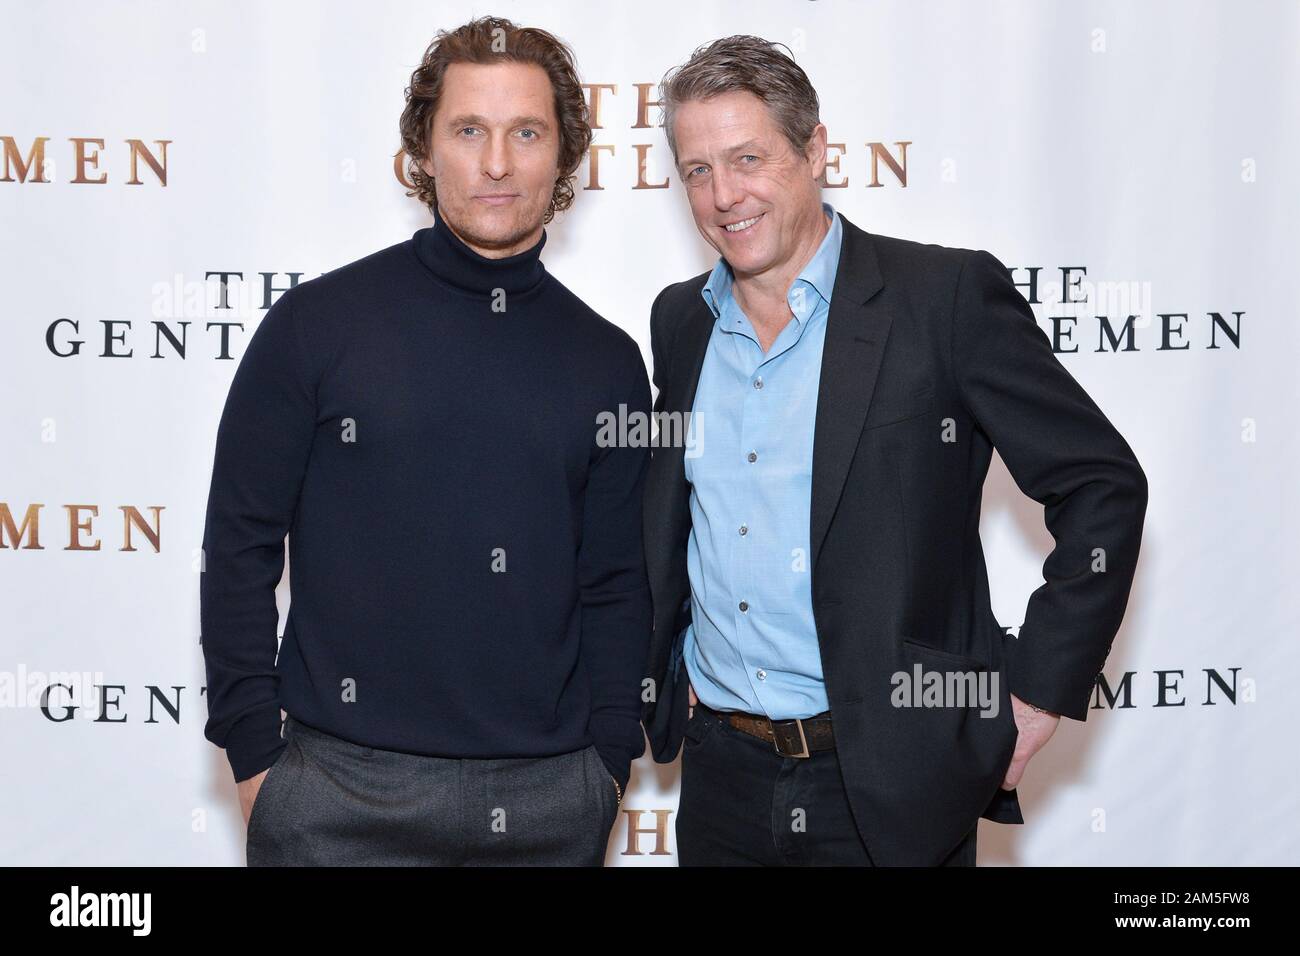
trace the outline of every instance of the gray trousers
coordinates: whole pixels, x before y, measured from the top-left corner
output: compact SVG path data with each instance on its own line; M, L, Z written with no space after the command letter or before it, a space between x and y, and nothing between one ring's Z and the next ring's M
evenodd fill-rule
M289 718L283 728L288 745L268 771L255 800L248 824L246 849L248 866L305 865L557 865L602 866L618 806L616 786L594 746L568 753L546 757L486 759L429 757L360 746Z

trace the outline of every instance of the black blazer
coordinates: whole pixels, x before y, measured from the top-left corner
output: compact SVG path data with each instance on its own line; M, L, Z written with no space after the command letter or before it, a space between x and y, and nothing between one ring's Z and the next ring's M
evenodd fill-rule
M1137 561L1147 499L1147 480L1131 448L1054 354L1005 266L990 254L865 233L843 217L842 246L826 330L815 424L810 525L813 610L839 757L858 830L877 865L931 865L941 861L980 818L1022 824L1016 792L1000 789L1018 735L1008 694L1073 719L1085 720L1090 697L1124 613ZM655 692L642 715L655 761L671 762L679 752L687 722L687 675L680 655L691 606L686 554L691 515L681 447L654 448L644 496L644 536L655 617L647 673ZM1055 546L1043 567L1045 583L1032 593L1018 639L1008 636L993 616L979 528L982 487L995 446L1021 491L1043 505ZM706 273L662 289L651 309L656 414L690 410L714 319L701 296ZM978 708L894 708L889 677L918 663L926 670L986 670L998 674L998 716L981 718Z

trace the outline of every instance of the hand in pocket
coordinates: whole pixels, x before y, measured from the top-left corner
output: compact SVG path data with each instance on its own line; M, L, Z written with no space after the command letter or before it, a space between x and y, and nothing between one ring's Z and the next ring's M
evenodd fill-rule
M244 821L247 827L251 815L252 809L261 786L270 768L261 772L243 781L237 782L237 789Z

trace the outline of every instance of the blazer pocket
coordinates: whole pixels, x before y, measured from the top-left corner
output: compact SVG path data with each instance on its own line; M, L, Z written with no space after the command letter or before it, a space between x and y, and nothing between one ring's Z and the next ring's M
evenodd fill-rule
M888 398L883 401L872 400L863 429L869 429L912 419L931 413L935 405L935 395L933 387L928 387L918 393L898 398Z
M901 642L903 646L923 656L928 655L939 661L958 666L961 670L974 671L985 671L990 670L987 662L969 656L957 654L921 643L908 637L903 637Z

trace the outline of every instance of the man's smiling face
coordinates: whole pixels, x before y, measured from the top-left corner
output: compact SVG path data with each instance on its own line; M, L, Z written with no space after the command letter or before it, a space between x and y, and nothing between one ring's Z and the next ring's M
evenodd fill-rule
M809 236L818 232L822 215L819 181L825 166L825 127L817 126L806 152L795 151L766 105L758 97L746 92L732 92L682 103L674 115L673 132L677 147L677 169L684 185L697 229L739 276L755 276L784 265L799 255Z

